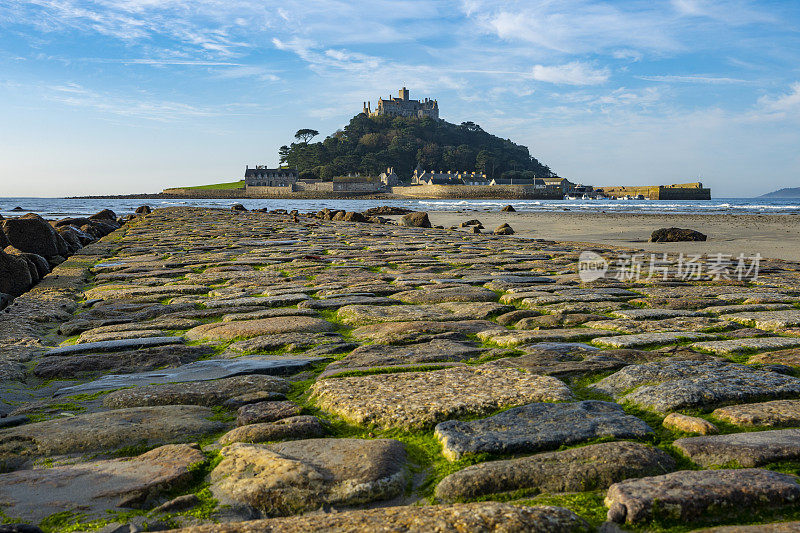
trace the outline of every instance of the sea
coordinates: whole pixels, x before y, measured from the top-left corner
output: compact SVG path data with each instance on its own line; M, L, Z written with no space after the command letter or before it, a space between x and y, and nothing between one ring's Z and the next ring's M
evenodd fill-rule
M33 212L47 219L89 215L104 209L111 209L119 216L133 213L138 206L147 205L153 208L176 206L188 206L228 208L235 203L241 203L248 209L283 209L304 212L318 211L325 208L353 211L363 211L368 208L386 205L406 208L418 211L496 211L506 205L512 205L518 212L562 212L566 211L583 212L677 214L789 214L800 215L800 198L767 199L763 198L723 198L708 200L687 200L683 201L653 200L496 200L481 199L461 200L416 200L293 199L101 199L10 197L0 197L0 214L7 217Z

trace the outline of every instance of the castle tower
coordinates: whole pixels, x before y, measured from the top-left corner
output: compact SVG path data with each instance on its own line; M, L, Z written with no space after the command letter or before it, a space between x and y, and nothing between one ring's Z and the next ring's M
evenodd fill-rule
M409 91L406 87L402 87L399 92L399 97L404 101L408 101L409 99Z

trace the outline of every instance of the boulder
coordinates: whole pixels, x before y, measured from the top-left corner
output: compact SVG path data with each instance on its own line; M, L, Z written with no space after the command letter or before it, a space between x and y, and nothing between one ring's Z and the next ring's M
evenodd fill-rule
M7 254L14 255L21 257L34 266L34 271L36 275L37 279L41 279L50 272L50 267L47 260L43 257L37 254L23 252L11 246L4 249ZM33 278L33 271L32 276Z
M511 235L515 233L515 232L511 227L511 226L506 223L505 223L495 229L493 233L496 235Z
M483 227L482 223L477 219L470 219L460 224L460 227L465 228L465 227L476 226Z
M368 219L362 213L356 212L347 212L344 216L343 220L350 222L368 222Z
M654 231L651 235L650 242L671 242L694 241L706 241L707 237L706 235L694 230L671 227L672 228L662 228Z
M386 216L397 215L404 215L412 212L411 210L404 208L388 206L383 206L379 207L370 208L364 211L364 215L368 217L372 217L380 215Z
M507 205L502 208L501 209L502 212L516 212L516 209L511 205Z
M241 211L243 212L248 210L240 203L235 203L237 204L233 204L230 209L233 211Z
M149 206L145 205L142 205L135 210L135 213L141 215L145 215L149 214L153 211L152 210Z
M81 239L81 232L76 228L72 226L62 226L56 229L58 233L66 243L69 249L69 253L73 254L77 251L82 248L84 244Z
M285 440L306 439L321 437L325 431L321 422L317 417L307 415L300 415L281 419L273 422L263 422L237 427L220 437L219 442L224 446L235 442L256 443Z
M33 281L28 263L22 258L8 254L0 249L0 293L4 293L9 294L15 297L21 295L32 285Z
M223 459L211 474L211 490L220 503L264 516L287 516L317 509L322 505L349 506L389 499L401 494L406 484L406 454L403 444L395 440L385 439L366 440L346 438L332 439L310 439L266 445L234 443L220 451Z
M53 227L41 217L35 214L28 214L19 218L7 219L0 222L0 227L11 245L23 252L34 253L44 257L59 255L66 250L66 244Z
M109 209L104 209L99 212L93 215L89 216L89 220L98 221L109 221L113 224L116 224L117 215L113 211Z
M299 415L301 410L300 406L290 401L264 401L245 405L239 408L237 414L237 426L244 426L259 423L274 422L286 418L293 417Z
M431 224L429 220L427 212L413 212L405 215L400 219L400 225L404 226L413 227L430 228Z

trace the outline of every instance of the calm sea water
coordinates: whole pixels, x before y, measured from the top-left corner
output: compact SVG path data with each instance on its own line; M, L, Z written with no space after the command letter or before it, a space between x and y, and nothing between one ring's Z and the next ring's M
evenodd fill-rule
M4 216L23 214L12 211L16 206L49 219L92 214L108 207L120 215L130 214L142 204L155 208L173 206L195 206L228 208L234 203L241 203L250 210L259 208L297 210L302 212L315 211L325 208L361 211L371 207L386 205L402 207L420 211L432 210L495 211L509 203L522 212L574 211L579 212L616 212L703 214L800 214L800 199L726 198L698 201L614 200L346 200L274 199L190 199L184 200L146 199L73 199L51 198L18 198L0 197L0 213Z

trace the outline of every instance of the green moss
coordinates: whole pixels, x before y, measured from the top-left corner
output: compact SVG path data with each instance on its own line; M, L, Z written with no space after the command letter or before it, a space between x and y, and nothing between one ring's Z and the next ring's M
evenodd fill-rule
M534 506L543 505L561 507L569 509L588 522L591 526L596 527L606 521L607 509L604 504L605 491L591 491L587 492L555 494L545 493L530 499L516 502Z

